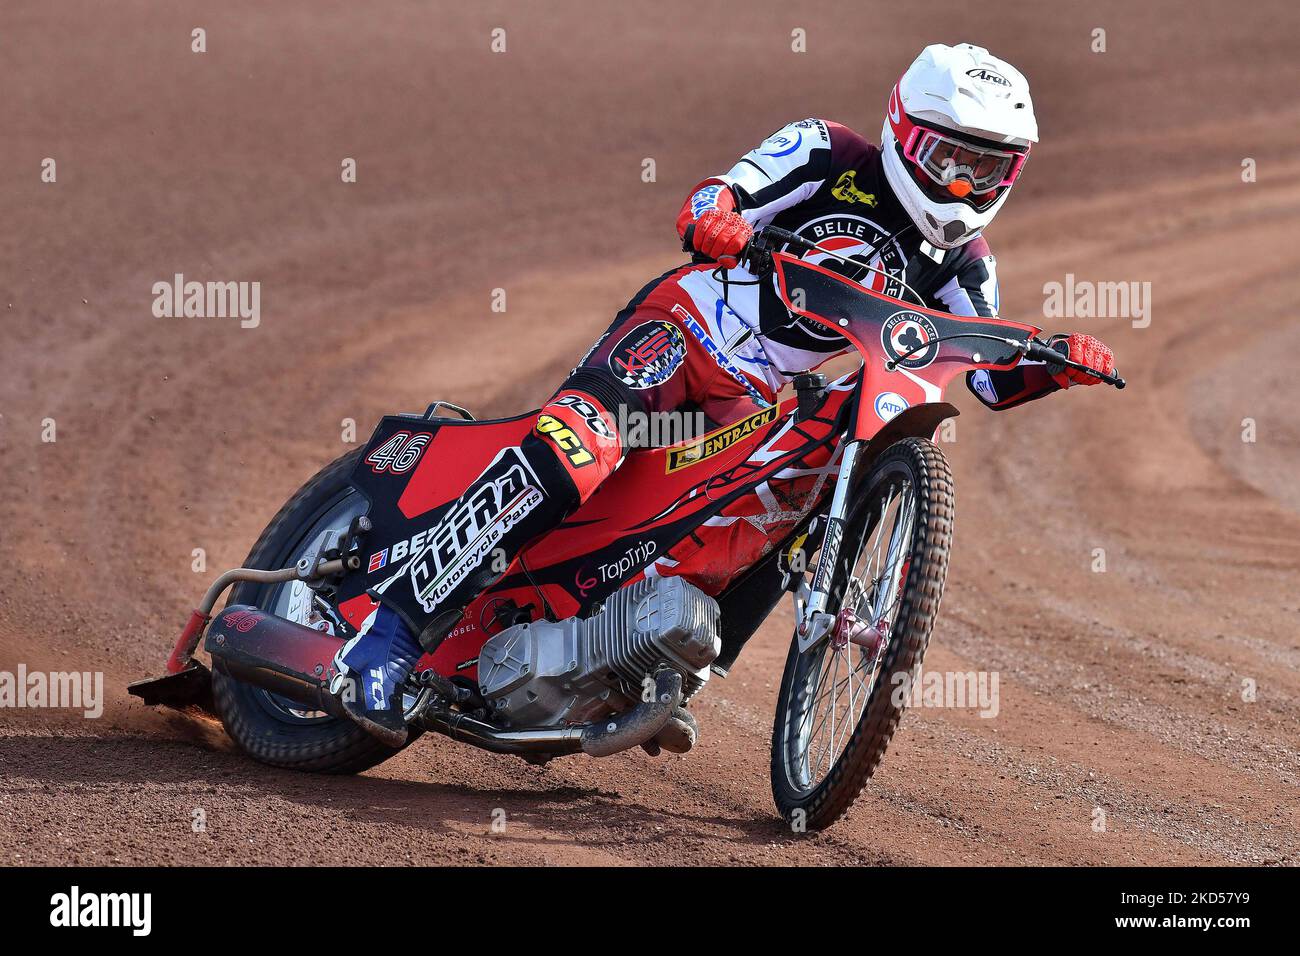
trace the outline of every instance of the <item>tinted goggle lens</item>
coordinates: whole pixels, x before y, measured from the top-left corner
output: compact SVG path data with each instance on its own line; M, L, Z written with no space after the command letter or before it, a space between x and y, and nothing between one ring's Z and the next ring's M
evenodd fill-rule
M919 134L909 156L928 176L941 185L946 185L961 177L969 180L975 193L982 193L1012 183L1023 162L1023 154L981 148L965 143L931 130L918 130Z

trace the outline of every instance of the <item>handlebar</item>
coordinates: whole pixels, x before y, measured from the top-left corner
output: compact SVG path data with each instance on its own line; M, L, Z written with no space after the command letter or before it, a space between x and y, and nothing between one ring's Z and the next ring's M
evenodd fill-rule
M771 254L778 245L797 248L804 252L815 251L829 252L814 242L787 230L769 225L757 229L738 257L756 275L762 275L771 270ZM1048 345L1034 338L1025 341L1009 340L1028 358L1049 364L1062 365L1085 373L1118 389L1126 388L1126 380L1116 374L1103 372L1067 358ZM690 223L683 234L683 251L694 251L692 242L695 225Z
M1103 372L1067 358L1050 346L1032 338L1025 342L1023 350L1026 357L1049 364L1063 365L1085 373L1121 390L1126 387L1126 380L1116 374Z

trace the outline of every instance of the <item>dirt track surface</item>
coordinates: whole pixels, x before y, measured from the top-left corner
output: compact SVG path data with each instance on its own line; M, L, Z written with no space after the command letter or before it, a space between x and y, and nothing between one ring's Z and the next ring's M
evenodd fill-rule
M892 3L892 23L860 4L632 5L386 4L122 3L8 2L3 33L5 171L0 198L0 669L104 670L109 704L99 721L59 711L0 710L0 861L7 863L783 863L1284 863L1300 862L1297 739L1300 735L1300 431L1294 423L1299 175L1295 4L1081 5L1017 4L995 16ZM957 545L927 667L1000 673L1000 712L923 708L909 712L880 770L848 816L824 835L794 837L775 816L767 783L768 735L791 619L782 609L698 702L703 743L685 758L566 759L541 770L427 735L396 759L356 779L317 778L266 769L236 754L219 726L150 711L124 693L127 681L157 672L186 614L216 571L239 563L266 520L305 477L342 452L340 421L355 418L362 439L381 414L451 398L485 414L512 413L537 404L644 280L679 261L671 225L685 190L785 122L815 113L876 134L888 87L925 42L971 38L1019 65L1032 80L1044 141L994 230L1006 314L1039 322L1046 281L1149 280L1153 320L1065 319L1040 324L1097 333L1115 346L1129 390L1083 389L1002 415L984 414L968 395L950 453L958 487ZM261 281L262 322L153 318L151 284L180 272L188 278ZM208 53L189 52L193 27L206 27ZM357 159L358 182L340 183L342 158ZM488 51L496 26L507 28L508 53ZM508 312L489 311L492 289L508 290ZM789 52L795 27L807 30L808 54ZM57 160L57 184L39 180L42 158ZM1258 182L1241 182L1243 158L1258 161ZM1095 27L1108 31L1104 55L1089 50ZM192 572L192 549L206 549L208 572ZM643 158L655 158L657 182L641 181ZM41 442L44 418L55 419L57 442ZM1257 442L1242 442L1243 418L1256 421ZM489 832L498 807L509 826Z

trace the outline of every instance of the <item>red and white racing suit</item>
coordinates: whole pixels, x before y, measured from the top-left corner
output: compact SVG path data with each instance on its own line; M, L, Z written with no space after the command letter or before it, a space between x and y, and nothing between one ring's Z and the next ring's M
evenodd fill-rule
M540 412L535 427L518 449L542 487L546 500L501 541L508 558L587 499L620 464L627 450L615 424L628 413L699 411L716 425L728 424L773 403L779 390L797 373L813 369L849 348L845 339L786 311L770 277L762 280L741 267L722 269L712 262L679 267L645 285L620 313ZM880 272L857 269L815 251L804 258L865 282L878 291L901 298L918 295L926 306L959 315L994 315L999 301L994 259L983 237L946 252L924 242L885 180L879 149L845 126L809 118L778 130L740 159L728 173L704 180L687 197L677 221L679 235L707 209L735 210L755 227L773 223ZM990 408L1007 408L1058 389L1045 366L1025 363L1007 372L976 371L967 378L972 391ZM443 601L448 611L466 605L492 578L485 570ZM461 499L467 503L476 491L473 485Z
M770 403L795 374L812 369L849 348L844 338L788 312L777 295L774 278L760 279L741 266L727 270L699 264L676 269L647 284L629 303L564 384L556 399L579 394L611 413L619 407L654 412L697 408L721 425ZM703 180L688 196L676 221L679 235L707 209L735 210L755 228L773 223L879 272L855 268L816 251L803 257L901 299L918 295L927 307L959 315L995 315L999 304L995 260L982 236L952 250L939 250L923 240L887 184L878 148L844 125L809 118L778 130L740 159L727 174ZM1009 371L975 371L968 376L969 387L988 407L1006 409L1060 388L1043 365L1026 362ZM582 501L617 466L624 448L591 434L598 451L596 468L568 471ZM581 421L565 418L581 434Z

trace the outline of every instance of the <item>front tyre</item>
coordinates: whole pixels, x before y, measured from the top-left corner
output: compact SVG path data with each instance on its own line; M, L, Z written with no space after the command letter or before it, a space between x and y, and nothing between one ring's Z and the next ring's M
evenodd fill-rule
M265 764L304 771L345 774L362 772L397 753L349 720L314 711L303 711L300 705L230 676L217 662L213 672L213 700L226 732L246 754ZM320 471L284 505L254 545L244 565L262 570L290 566L304 555L315 552L328 534L345 531L353 517L365 511L365 501L348 482L361 450L340 457ZM252 605L270 613L309 626L325 626L328 618L312 592L300 580L284 583L262 584L244 581L234 588L228 603Z
M893 444L873 463L850 512L833 578L831 609L840 619L828 638L801 655L797 638L792 641L779 693L772 743L771 778L776 807L787 820L814 830L829 826L847 810L881 761L907 702L907 693L895 694L901 675L917 675L938 611L946 575L954 513L953 481L945 456L933 442L913 436Z

